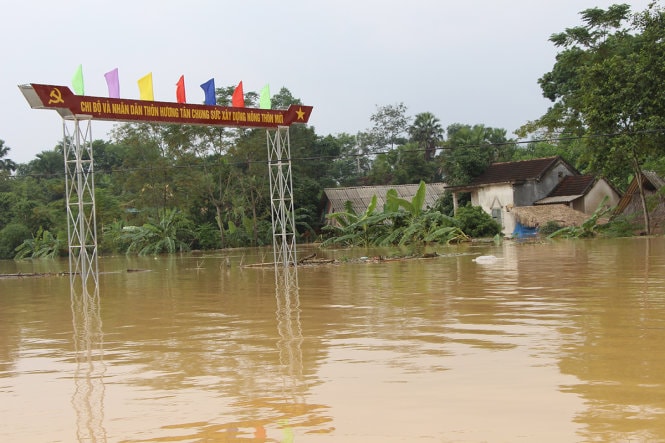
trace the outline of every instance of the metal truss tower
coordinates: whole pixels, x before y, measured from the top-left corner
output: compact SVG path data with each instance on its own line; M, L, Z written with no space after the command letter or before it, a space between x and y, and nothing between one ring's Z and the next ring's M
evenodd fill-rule
M274 130L267 130L267 139L271 202L271 210L273 237L273 247L275 267L281 267L297 266L296 251L296 234L293 195L289 126L280 126Z
M98 287L98 262L95 195L91 125L92 117L76 116L63 118L63 152L64 156L68 233L70 280L73 286L76 275L80 275L84 294L89 283L93 283L94 287Z

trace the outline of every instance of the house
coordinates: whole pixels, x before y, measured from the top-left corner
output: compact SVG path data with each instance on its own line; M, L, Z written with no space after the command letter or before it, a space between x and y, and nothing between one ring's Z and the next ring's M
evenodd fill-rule
M577 171L560 156L512 162L493 163L480 175L476 177L467 185L448 188L453 192L453 199L455 207L457 206L457 194L461 192L469 192L471 196L471 205L480 206L498 222L503 226L502 233L508 236L513 235L516 225L516 219L511 209L515 207L530 206L549 195L565 177L580 175Z
M647 203L649 209L651 232L660 234L665 233L665 196L662 192L665 186L665 179L652 171L642 171L642 182ZM641 229L644 229L642 204L639 192L639 188L637 178L634 178L615 208L614 214L627 216L631 218L635 224L639 224Z
M325 188L322 197L322 218L324 223L330 223L327 215L337 212L346 212L346 202L350 202L351 206L355 213L360 214L366 211L370 204L374 195L377 197L377 210L381 210L385 203L386 195L389 189L394 189L400 198L411 201L419 188L419 184L405 184L401 185L366 186L334 188ZM426 185L426 192L424 205L424 209L428 207L434 207L437 201L444 193L446 189L446 184L442 183L432 183Z
M604 179L595 177L591 175L572 175L564 177L554 189L544 198L534 202L534 205L564 204L573 209L589 215L593 214L606 197L605 207L609 208L614 207L618 204L621 197L618 191L608 182Z

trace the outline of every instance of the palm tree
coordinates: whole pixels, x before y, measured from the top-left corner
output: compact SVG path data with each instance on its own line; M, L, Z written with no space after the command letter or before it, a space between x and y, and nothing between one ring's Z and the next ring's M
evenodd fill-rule
M2 159L7 156L11 148L5 146L4 140L0 140L0 172L6 172L10 173L16 170L17 166L15 162L10 159Z
M433 159L438 145L443 140L444 131L438 118L429 112L423 112L415 116L414 122L409 129L412 141L416 142L419 146L425 150L425 159L429 161Z

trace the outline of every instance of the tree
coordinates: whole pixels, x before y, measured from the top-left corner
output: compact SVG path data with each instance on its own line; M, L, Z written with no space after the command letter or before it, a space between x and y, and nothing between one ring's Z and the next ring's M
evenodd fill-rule
M367 157L361 155L358 146L356 137L346 133L342 133L335 136L329 135L321 139L320 142L331 146L327 150L338 152L336 156L330 159L330 174L331 186L356 186L360 184L360 180L369 170L370 166Z
M444 164L445 181L450 185L462 185L468 183L472 178L482 174L491 163L499 161L507 161L511 159L514 149L514 143L506 139L506 131L502 129L487 127L481 124L473 125L453 124L447 127L448 138L445 145Z
M409 128L409 132L412 141L416 142L420 148L425 150L425 160L429 161L433 159L436 153L436 149L443 139L444 131L440 123L439 119L435 117L432 113L425 112L416 115L414 122Z
M60 150L56 149L43 151L40 153L36 154L36 158L24 166L22 165L18 167L18 175L32 175L40 179L56 178L63 181L65 175L63 153L61 149Z
M11 148L5 145L4 140L0 140L0 173L10 173L16 170L17 164L9 158L5 158L8 154Z
M271 99L271 105L272 109L287 109L291 105L301 105L303 104L301 100L294 97L288 88L282 87L277 94L273 95Z
M404 144L407 141L405 136L408 130L411 118L406 115L407 107L402 102L394 105L378 106L376 111L370 118L374 126L366 132L362 132L357 135L365 153L373 154L395 148L398 145Z
M662 129L665 125L665 92L661 86L665 77L662 67L665 63L665 49L662 42L665 37L665 13L654 3L645 12L632 14L628 5L613 5L606 10L599 8L585 9L581 14L584 25L571 28L551 36L550 40L561 50L551 71L543 75L539 82L544 96L554 103L541 118L524 126L522 132L542 128L554 134L570 134L586 136L588 168L593 172L604 175L617 185L623 184L631 172L642 183L642 164L661 155L665 136ZM640 185L645 231L651 231L648 211L643 189Z

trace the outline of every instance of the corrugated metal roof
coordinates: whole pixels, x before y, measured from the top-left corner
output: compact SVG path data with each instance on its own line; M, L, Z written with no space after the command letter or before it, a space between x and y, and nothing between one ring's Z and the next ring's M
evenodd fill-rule
M628 188L615 208L615 214L621 214L626 208L628 206L634 195L639 193L639 187L636 179L634 178L630 183ZM642 171L643 183L644 188L656 191L665 186L665 180L653 171Z
M365 212L371 201L373 196L377 195L377 210L381 210L385 203L385 198L388 190L394 189L400 198L410 201L416 193L420 184L406 184L404 185L366 186L356 187L334 188L324 188L324 198L327 198L329 206L327 212L341 212L345 211L345 205L347 201L351 202L352 207L357 214ZM445 193L446 183L431 183L426 185L426 193L424 207L433 207L438 199Z

